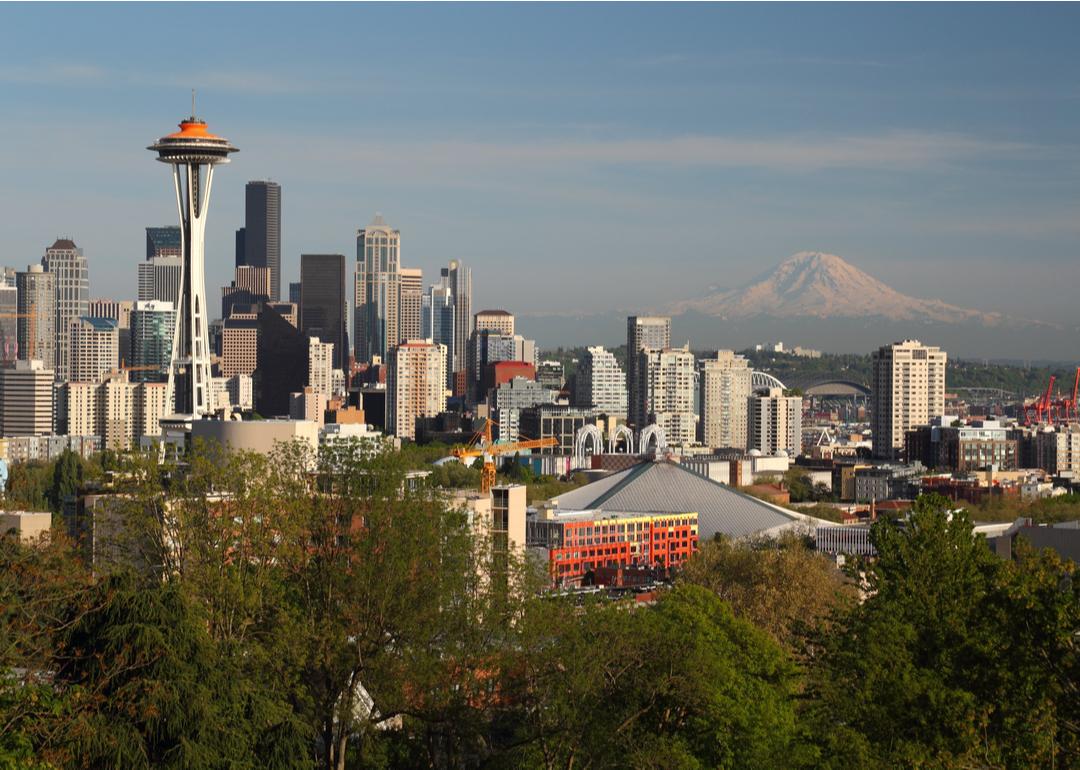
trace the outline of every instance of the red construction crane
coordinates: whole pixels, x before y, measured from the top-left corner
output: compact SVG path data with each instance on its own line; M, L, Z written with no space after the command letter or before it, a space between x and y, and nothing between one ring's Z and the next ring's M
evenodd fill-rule
M1051 410L1052 414L1056 412L1057 421L1064 422L1075 422L1078 420L1077 403L1078 392L1080 392L1080 367L1077 367L1071 397L1063 397L1055 399L1051 405ZM1050 421L1053 422L1053 416L1050 416Z
M1044 394L1031 403L1025 403L1024 407L1025 425L1037 424L1047 421L1051 421L1052 417L1051 412L1051 397L1056 377L1055 375L1051 375L1047 388ZM1032 419L1033 414L1035 419Z

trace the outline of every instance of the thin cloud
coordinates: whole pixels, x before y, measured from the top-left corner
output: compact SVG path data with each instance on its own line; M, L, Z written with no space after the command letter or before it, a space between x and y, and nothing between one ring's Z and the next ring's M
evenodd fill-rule
M1030 157L1040 152L1040 148L1023 143L986 140L964 135L908 132L896 132L877 135L810 138L791 137L751 138L716 136L689 136L653 139L620 139L608 141L546 141L509 143L454 141L416 142L372 142L360 140L343 143L327 138L313 139L306 143L309 162L357 163L365 166L437 172L455 169L475 171L505 171L515 168L546 169L587 166L666 167L674 169L697 168L741 168L788 172L811 172L839 169L892 170L924 170L986 157ZM259 142L267 145L288 144L295 149L297 136L265 137Z

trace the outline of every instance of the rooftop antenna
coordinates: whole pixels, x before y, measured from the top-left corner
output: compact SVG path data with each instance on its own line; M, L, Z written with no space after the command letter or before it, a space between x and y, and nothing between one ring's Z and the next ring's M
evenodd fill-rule
M192 88L191 93L192 104L191 111L191 115L194 119L196 115L195 106L195 90L196 89Z

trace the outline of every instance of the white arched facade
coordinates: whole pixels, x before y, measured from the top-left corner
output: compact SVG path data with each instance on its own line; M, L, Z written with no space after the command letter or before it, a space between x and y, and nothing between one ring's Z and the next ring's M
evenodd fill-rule
M617 453L617 445L621 437L626 440L625 450L625 454L634 454L634 433L626 424L619 424L611 435L609 446L609 451L613 454Z
M603 436L599 428L595 425L583 425L577 432L575 436L574 455L578 467L582 467L587 456L586 449L591 443L591 451L587 454L602 454L604 450Z
M648 451L650 441L654 441L655 451L659 453L667 448L666 438L663 429L658 425L654 423L649 425L640 432L638 439L638 450L640 454L644 454Z

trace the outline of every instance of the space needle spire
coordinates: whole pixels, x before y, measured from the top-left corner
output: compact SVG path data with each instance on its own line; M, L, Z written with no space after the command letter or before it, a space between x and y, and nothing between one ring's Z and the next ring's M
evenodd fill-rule
M167 404L175 403L175 413L197 419L211 413L210 393L211 371L205 284L205 229L214 165L229 163L229 154L238 150L225 139L208 132L206 122L195 116L195 94L192 90L192 115L179 123L179 131L163 137L147 149L158 153L158 160L172 165L181 232L182 278L176 316L168 381Z

